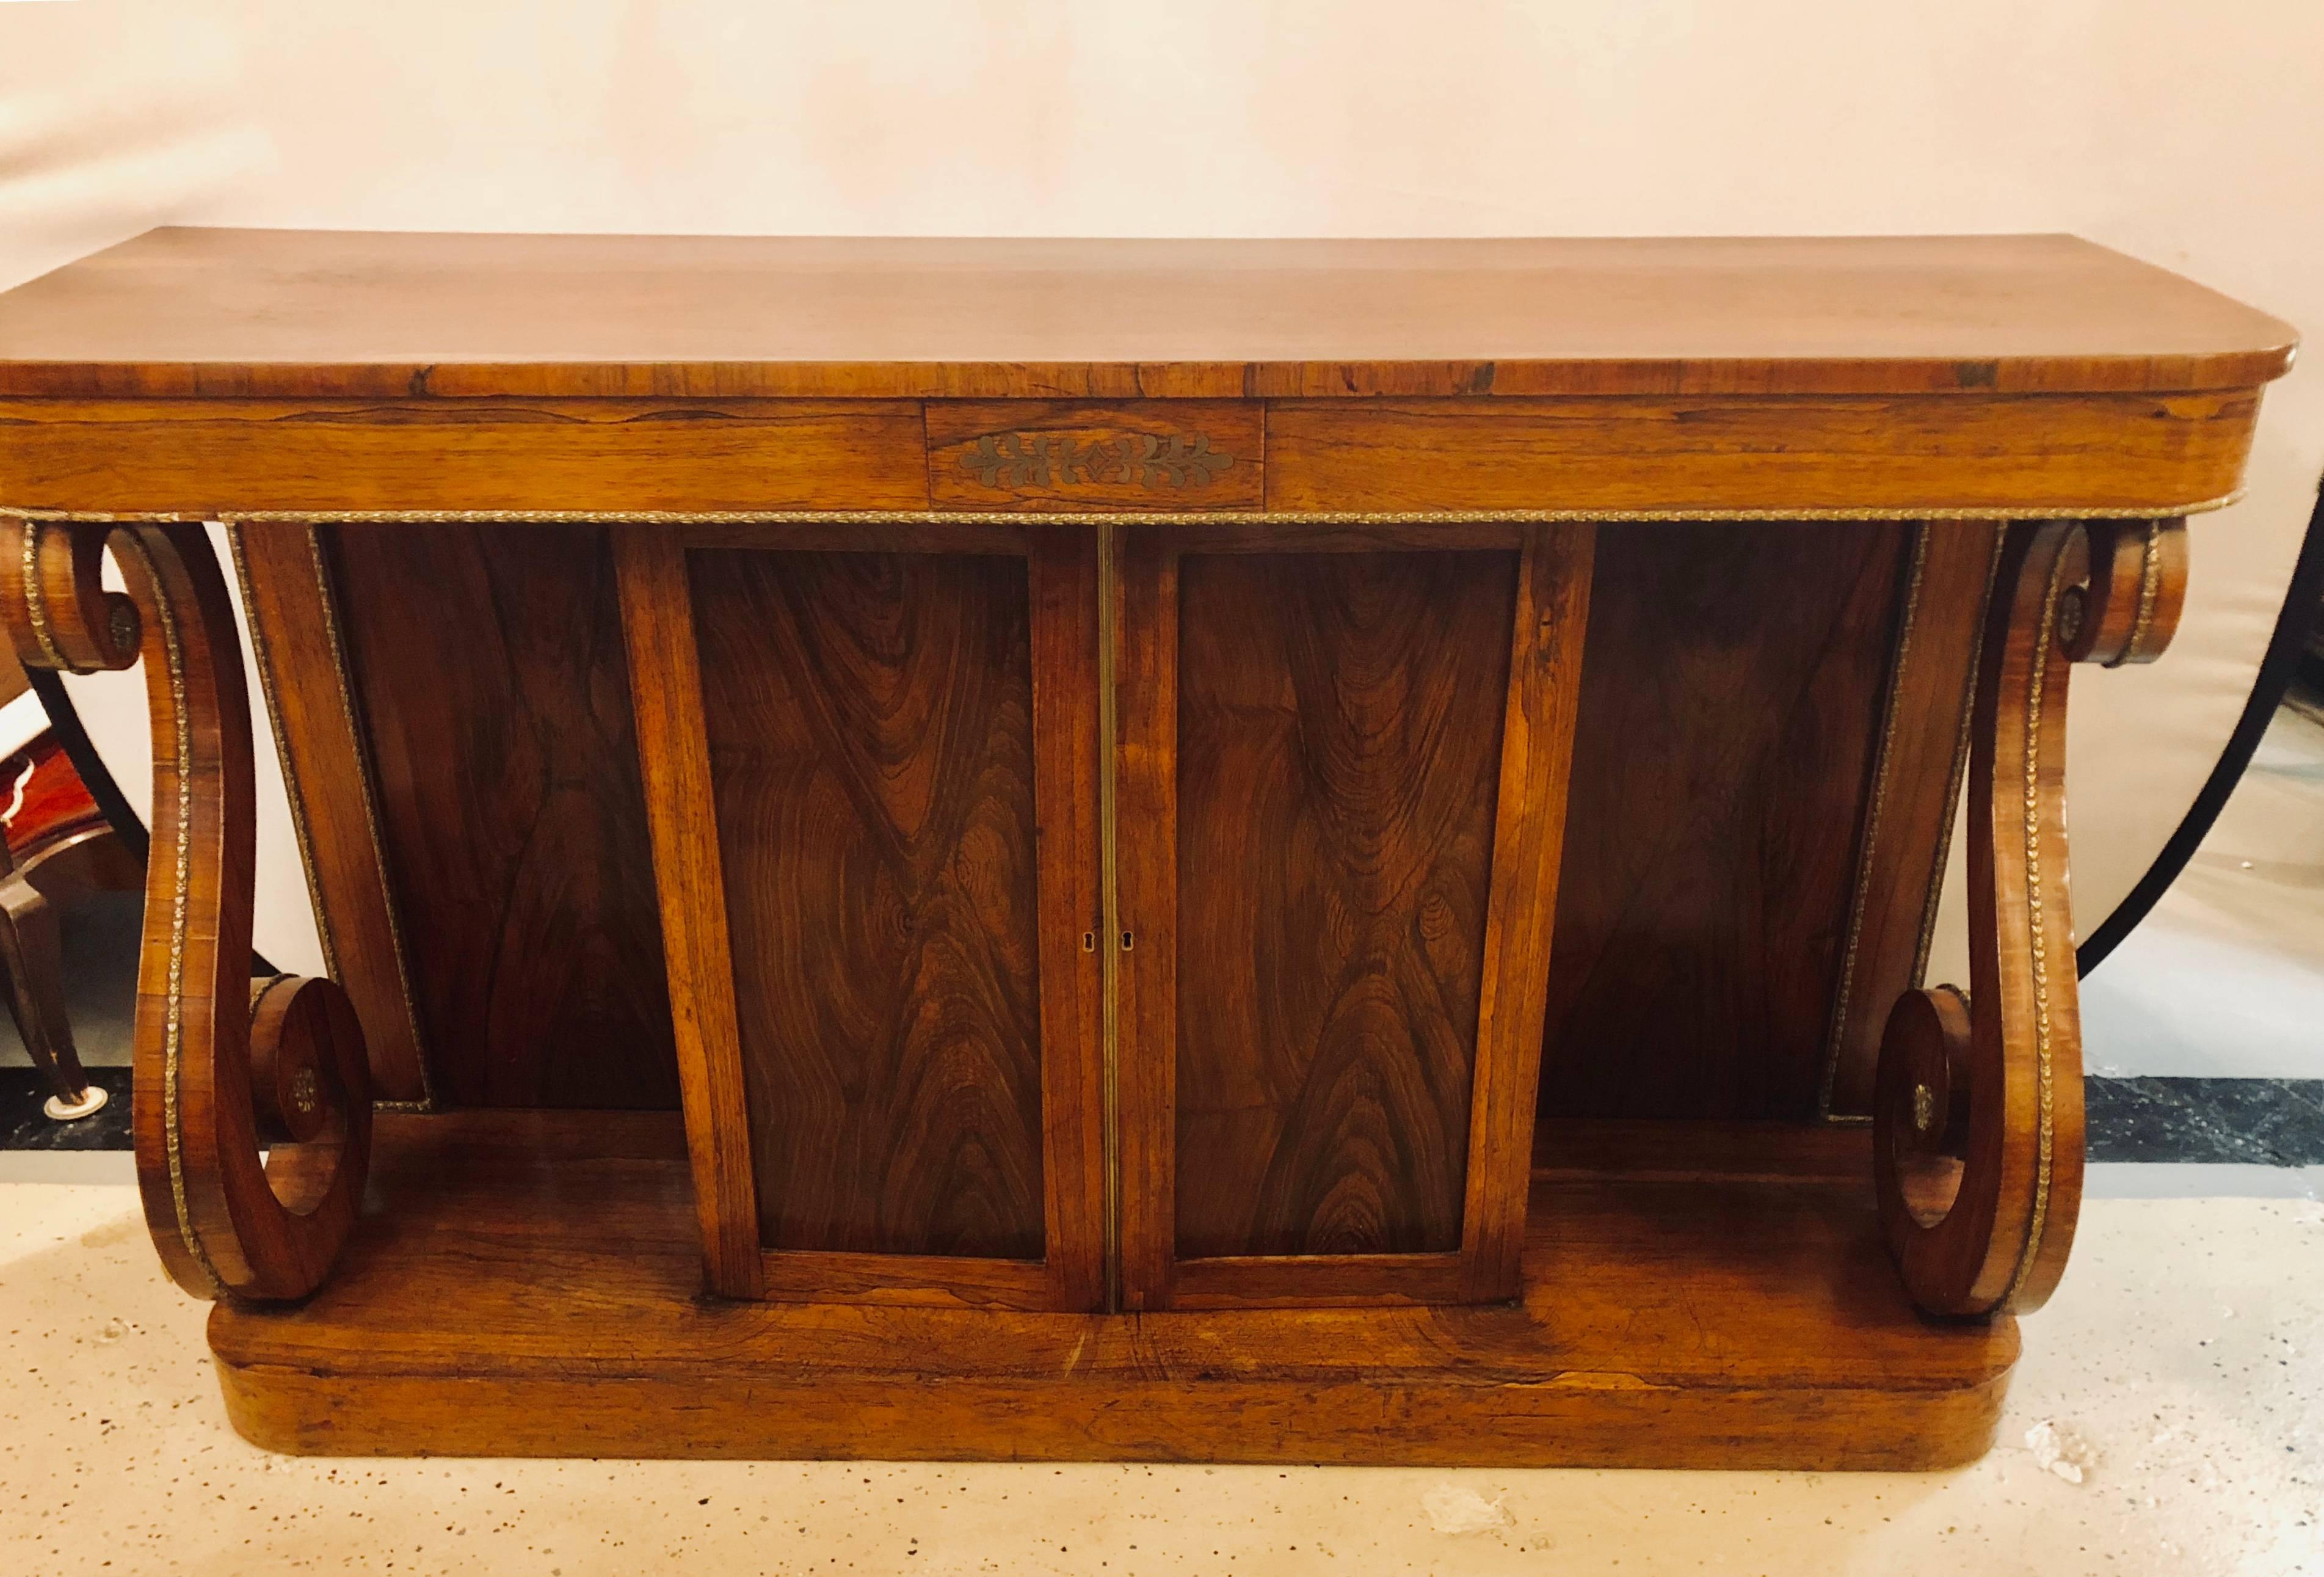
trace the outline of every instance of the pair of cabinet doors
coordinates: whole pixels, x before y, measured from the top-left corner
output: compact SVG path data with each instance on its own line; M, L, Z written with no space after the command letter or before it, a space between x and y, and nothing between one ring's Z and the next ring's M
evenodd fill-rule
M1507 1299L1517 1290L1545 986L1593 539L1587 525L1217 525L1201 522L624 527L615 545L694 1173L712 1289L730 1296L1079 1311Z

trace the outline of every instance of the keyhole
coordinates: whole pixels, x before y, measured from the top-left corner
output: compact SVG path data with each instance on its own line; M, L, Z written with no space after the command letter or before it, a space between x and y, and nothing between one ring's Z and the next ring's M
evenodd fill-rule
M1083 947L1085 952L1093 952L1096 945L1096 939L1094 932L1085 932L1083 940Z
M1132 932L1125 930L1121 935L1121 946L1124 951L1129 951L1133 947L1134 942Z

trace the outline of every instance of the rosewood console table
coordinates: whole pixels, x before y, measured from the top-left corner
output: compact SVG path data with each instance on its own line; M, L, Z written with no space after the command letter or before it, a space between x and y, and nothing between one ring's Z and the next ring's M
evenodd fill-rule
M236 1426L283 1451L1906 1467L1961 1462L1988 1443L2017 1335L2064 1266L2081 1183L2080 1062L2060 770L2069 665L2150 659L2172 632L2193 516L2231 498L2290 328L2180 279L2070 238L1218 244L655 239L159 231L0 298L0 606L27 664L146 669L157 762L134 1116L146 1215L171 1277L217 1304L209 1333ZM201 521L226 521L334 978L249 982L254 730L232 602ZM1938 874L1965 781L1974 928L1969 990L1921 989Z

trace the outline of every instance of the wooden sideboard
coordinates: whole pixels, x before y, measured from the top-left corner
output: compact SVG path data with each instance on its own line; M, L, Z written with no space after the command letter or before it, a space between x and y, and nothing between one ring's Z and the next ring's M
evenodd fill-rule
M0 295L0 607L24 662L75 671L145 664L156 761L134 1117L147 1217L169 1273L202 1297L232 1417L284 1451L1910 1467L1963 1462L1989 1443L2017 1337L2065 1266L2081 1183L2080 1063L2061 774L2069 666L2156 656L2184 595L2188 519L2231 500L2290 328L2178 278L2070 238L1212 243L480 236L168 230ZM331 976L249 982L254 736L228 575L238 582ZM1973 963L1966 992L1922 982L1955 807L1966 793Z

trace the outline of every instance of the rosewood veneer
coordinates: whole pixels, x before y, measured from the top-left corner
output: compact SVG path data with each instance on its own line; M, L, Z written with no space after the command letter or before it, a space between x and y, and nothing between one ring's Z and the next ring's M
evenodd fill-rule
M0 612L25 663L77 671L144 663L154 720L155 820L136 1041L139 1176L164 1267L199 1296L237 1427L283 1451L1913 1467L1967 1461L1989 1443L2017 1335L2065 1268L2081 1180L2080 1068L2061 768L2070 665L2151 660L2178 618L2192 518L2232 499L2290 328L2179 278L2069 237L1412 242L851 241L161 230L0 296ZM248 982L254 733L231 600L200 521L226 521L332 978ZM1922 981L1948 836L1966 793L1973 937L1967 991Z

